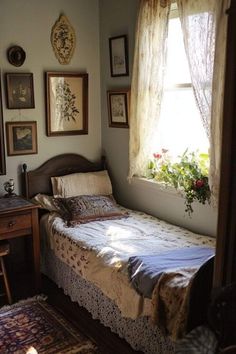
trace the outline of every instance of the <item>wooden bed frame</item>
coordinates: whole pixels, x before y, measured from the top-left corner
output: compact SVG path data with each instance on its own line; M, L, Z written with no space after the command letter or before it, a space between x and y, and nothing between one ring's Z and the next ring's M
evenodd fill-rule
M27 171L27 165L23 163L23 195L27 198L31 198L39 193L50 195L52 195L51 177L57 176L61 176L74 173L83 172L93 172L105 169L105 157L102 157L100 162L92 162L80 155L72 153L68 153L66 154L62 154L51 158L44 163L35 170Z
M105 169L106 168L105 159L103 156L99 162L92 162L80 155L68 153L70 154L62 154L51 158L34 170L28 171L26 163L23 166L23 172L22 176L23 182L23 192L25 197L30 198L34 197L36 194L41 193L49 195L52 195L51 177L57 176L61 176L73 173L84 172L93 172ZM193 284L190 297L190 309L188 319L187 330L189 331L199 325L207 321L207 310L211 298L212 280L213 274L214 260L213 258L202 266L195 278Z

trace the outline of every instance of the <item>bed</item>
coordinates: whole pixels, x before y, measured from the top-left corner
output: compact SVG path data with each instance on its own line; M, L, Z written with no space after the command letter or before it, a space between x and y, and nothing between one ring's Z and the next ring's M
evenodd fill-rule
M134 349L149 353L174 353L175 341L182 337L190 330L205 320L207 307L210 296L214 257L215 238L196 234L143 213L126 209L116 204L112 195L112 188L103 158L96 164L77 154L64 154L52 158L35 170L27 172L27 166L23 165L23 180L24 192L27 198L32 198L43 207L44 212L41 218L41 270L69 295L72 301L76 301L90 312L92 316L128 342ZM158 271L152 269L158 262ZM187 267L185 260L190 262Z

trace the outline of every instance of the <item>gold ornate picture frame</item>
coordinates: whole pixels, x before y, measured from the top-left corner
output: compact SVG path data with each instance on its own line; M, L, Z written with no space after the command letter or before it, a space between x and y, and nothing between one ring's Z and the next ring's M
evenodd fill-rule
M69 64L74 52L76 43L76 39L75 32L69 21L65 15L61 15L54 25L51 32L51 42L55 55L59 62L61 64L66 65L64 64Z

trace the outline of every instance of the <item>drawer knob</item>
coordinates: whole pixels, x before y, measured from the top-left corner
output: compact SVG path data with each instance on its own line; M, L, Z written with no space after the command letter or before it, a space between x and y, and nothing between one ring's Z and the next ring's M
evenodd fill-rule
M12 220L14 221L10 221L8 224L8 226L9 228L13 227L16 223L16 221Z

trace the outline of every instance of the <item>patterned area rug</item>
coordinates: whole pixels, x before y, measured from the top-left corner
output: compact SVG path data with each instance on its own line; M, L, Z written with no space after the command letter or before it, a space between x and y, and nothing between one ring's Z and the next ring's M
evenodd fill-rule
M81 333L58 312L44 301L46 299L41 296L21 301L11 306L6 306L0 309L0 354L6 354L10 353L19 354L77 354L75 353L86 354L99 353L95 344Z

